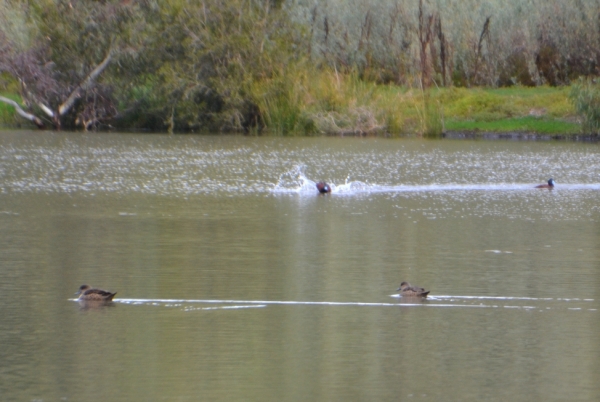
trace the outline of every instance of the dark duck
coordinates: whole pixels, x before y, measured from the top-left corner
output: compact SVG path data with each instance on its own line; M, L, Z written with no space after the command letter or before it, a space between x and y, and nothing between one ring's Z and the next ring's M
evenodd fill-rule
M553 189L555 184L553 179L551 177L546 184L542 184L535 187L535 188L539 188L544 189L544 188L549 189Z
M316 186L319 192L320 193L322 194L331 193L331 189L330 185L325 182L321 181L316 184Z

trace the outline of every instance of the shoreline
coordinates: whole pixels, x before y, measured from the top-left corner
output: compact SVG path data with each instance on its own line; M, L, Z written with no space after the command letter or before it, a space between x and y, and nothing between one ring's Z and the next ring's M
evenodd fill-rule
M562 141L585 142L595 143L600 141L600 135L575 133L555 134L546 134L524 131L508 131L510 132L469 130L462 131L452 130L448 130L438 135L423 135L416 133L408 134L392 135L388 133L364 135L358 134L354 134L340 135L335 133L319 135L315 137L366 138L385 138L389 139L422 138L428 140L440 140L444 139L453 140L487 140L492 141L496 140L527 141ZM268 137L276 137L273 135L266 134L260 135L252 135L242 132L208 132L198 131L178 132L170 134L166 131L153 131L140 129L130 130L97 130L93 131L71 130L63 130L59 131L49 130L39 130L33 125L29 126L0 124L0 133L10 131L24 131L56 133L93 134L91 133L104 134L112 133L129 134L161 135L191 135L212 136L216 135L229 136ZM296 136L301 138L306 136Z
M493 140L535 141L565 141L588 142L600 142L600 136L591 134L586 135L577 133L565 134L543 134L532 132L519 131L507 132L475 131L447 131L442 133L441 137L447 139L470 139Z

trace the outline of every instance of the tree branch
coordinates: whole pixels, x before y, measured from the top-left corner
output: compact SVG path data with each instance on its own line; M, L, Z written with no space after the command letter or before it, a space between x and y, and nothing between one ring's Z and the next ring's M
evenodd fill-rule
M70 95L65 102L64 102L59 106L58 111L59 116L63 116L71 109L75 102L81 95L81 91L85 91L92 86L95 79L101 74L111 61L112 57L112 49L110 49L106 57L86 78Z
M26 119L32 121L37 127L41 129L45 127L44 124L41 119L40 119L36 116L32 114L25 112L18 103L10 99L0 96L0 101L7 103L13 106L18 114L25 118Z
M25 94L28 99L33 103L37 104L40 108L46 115L52 119L54 119L55 115L54 111L39 100L28 88L25 82L22 78L18 78L21 85L22 94Z

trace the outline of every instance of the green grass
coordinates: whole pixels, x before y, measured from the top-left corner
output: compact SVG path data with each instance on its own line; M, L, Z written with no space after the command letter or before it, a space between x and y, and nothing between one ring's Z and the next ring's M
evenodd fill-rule
M530 116L525 117L507 118L502 118L490 121L454 120L446 121L446 129L450 131L468 131L497 132L501 133L512 132L534 133L552 135L562 135L575 134L580 132L580 125L575 123L551 119L541 118Z
M437 95L444 104L445 114L453 118L480 121L489 121L499 119L528 116L531 112L541 112L545 117L560 118L567 118L575 115L575 111L568 97L570 88L556 88L544 87L530 88L512 87L514 88L490 89L484 89L476 88L472 89L460 88L441 89L437 91Z
M573 122L578 119L573 105L569 99L569 87L556 88L552 87L512 87L495 89L475 89L455 88L439 90L437 95L443 102L446 119L445 129L451 131L516 132L536 133L550 135L569 135L581 133L581 124Z
M16 124L14 123L20 119L16 115L14 107L3 102L0 102L0 124ZM0 92L0 95L20 103L21 101L20 97L16 95L8 93L4 93Z

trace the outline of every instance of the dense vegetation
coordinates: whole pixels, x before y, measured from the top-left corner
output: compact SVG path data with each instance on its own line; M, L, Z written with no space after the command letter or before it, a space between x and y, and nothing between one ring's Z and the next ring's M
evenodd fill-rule
M0 117L6 118L6 102L18 101L22 110L40 117L46 126L90 129L99 127L140 128L159 130L243 130L254 133L265 130L277 134L396 134L404 132L438 133L445 128L468 129L469 121L490 121L513 116L518 127L527 127L527 120L569 115L562 100L535 110L529 105L501 105L502 94L492 89L506 87L538 87L566 98L569 93L559 88L598 74L600 58L600 0L405 0L330 0L324 3L311 0L103 0L0 0L0 95L4 94ZM580 81L571 93L577 111L585 116L585 129L597 133L598 126L584 95L599 91L591 81ZM461 88L485 87L489 89L466 93ZM481 103L491 102L493 107L480 110Z

